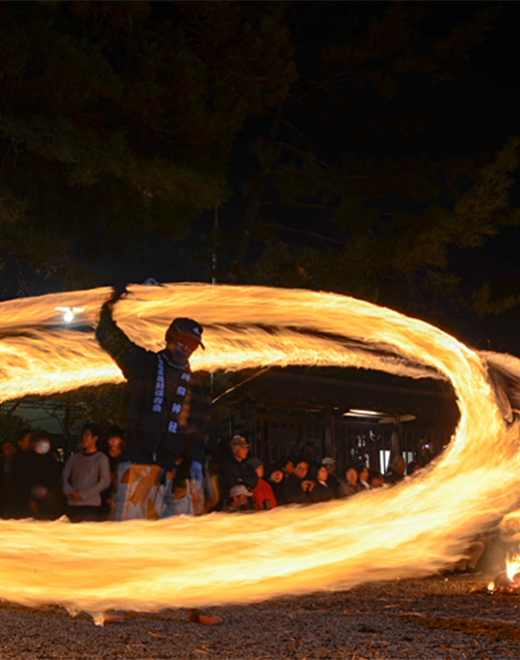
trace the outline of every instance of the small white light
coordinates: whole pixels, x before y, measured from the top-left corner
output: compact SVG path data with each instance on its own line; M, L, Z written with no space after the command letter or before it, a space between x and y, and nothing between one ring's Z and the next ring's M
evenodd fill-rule
M376 411L356 409L350 409L348 413L345 413L345 416L349 416L370 417L380 416L384 415L384 413Z
M70 323L74 320L75 314L84 311L84 309L75 307L71 308L69 307L58 307L54 310L63 312L63 319L66 324Z

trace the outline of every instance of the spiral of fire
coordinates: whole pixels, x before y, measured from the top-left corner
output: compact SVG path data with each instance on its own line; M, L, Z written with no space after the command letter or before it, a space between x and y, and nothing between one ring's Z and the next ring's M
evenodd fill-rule
M181 517L167 520L72 524L62 520L50 522L0 520L0 598L30 605L54 603L97 615L111 607L149 611L163 608L257 601L278 595L343 589L368 581L432 574L460 558L474 535L495 523L516 504L519 493L519 424L504 422L483 358L439 329L384 308L344 296L300 290L195 284L172 284L153 287L134 285L115 307L115 319L134 342L155 350L162 348L165 329L174 316L194 317L204 326L206 351L193 354L193 370L234 370L271 365L353 366L415 377L434 376L452 381L460 411L460 422L450 446L433 468L394 488L370 491L345 500L304 507L285 507L246 516L216 513L196 518ZM77 387L124 380L117 367L96 342L94 332L100 308L110 291L105 288L0 303L0 401L35 393L55 393ZM81 311L66 325L59 309L74 307Z

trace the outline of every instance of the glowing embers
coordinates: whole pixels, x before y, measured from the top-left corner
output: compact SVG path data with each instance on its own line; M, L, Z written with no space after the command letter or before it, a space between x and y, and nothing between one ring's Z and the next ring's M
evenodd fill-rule
M515 556L506 558L506 569L502 572L492 581L488 585L486 590L490 593L515 594L520 595L520 555L516 554Z

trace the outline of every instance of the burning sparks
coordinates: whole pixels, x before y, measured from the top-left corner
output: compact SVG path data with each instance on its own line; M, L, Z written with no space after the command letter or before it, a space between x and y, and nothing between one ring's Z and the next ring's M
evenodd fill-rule
M520 587L520 556L518 555L506 558L506 567L505 571L501 573L492 581L488 583L487 590L489 593L493 593L518 594Z
M438 329L368 303L336 295L297 290L181 284L157 287L137 286L115 306L115 319L134 341L155 351L163 347L164 331L173 316L195 317L205 328L206 352L197 352L191 361L194 369L240 369L270 365L351 366L381 370L404 376L448 378L455 388L461 415L455 439L435 467L390 490L379 489L346 500L300 508L280 508L247 516L216 514L195 518L73 525L64 522L0 521L3 542L0 551L0 597L29 605L52 602L98 614L111 606L150 611L169 606L191 606L260 600L277 595L346 588L367 581L430 574L459 559L473 535L492 525L518 501L519 424L506 425L487 375L487 367L481 357ZM123 381L118 368L96 343L93 332L102 302L109 296L108 288L1 303L3 321L0 336L0 400L32 393L53 393L84 385ZM75 305L85 310L66 327L56 326L55 309Z
M520 569L520 557L516 556L512 558L509 558L506 562L506 574L508 578L511 582L515 582L515 576L519 573Z

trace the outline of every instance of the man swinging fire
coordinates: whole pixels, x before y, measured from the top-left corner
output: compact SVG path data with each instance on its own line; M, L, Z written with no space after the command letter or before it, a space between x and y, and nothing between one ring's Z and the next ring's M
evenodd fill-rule
M159 519L182 514L193 515L192 490L201 488L203 477L202 469L211 438L210 400L199 381L190 369L189 360L194 351L203 346L202 339L203 327L190 318L175 318L165 332L165 348L156 353L135 345L117 325L112 316L115 303L126 290L115 292L103 305L96 333L97 340L119 366L128 383L129 399L126 423L126 446L119 462L113 519L119 521L134 519ZM210 617L196 610L190 610L190 620L209 625L220 622L219 617Z

